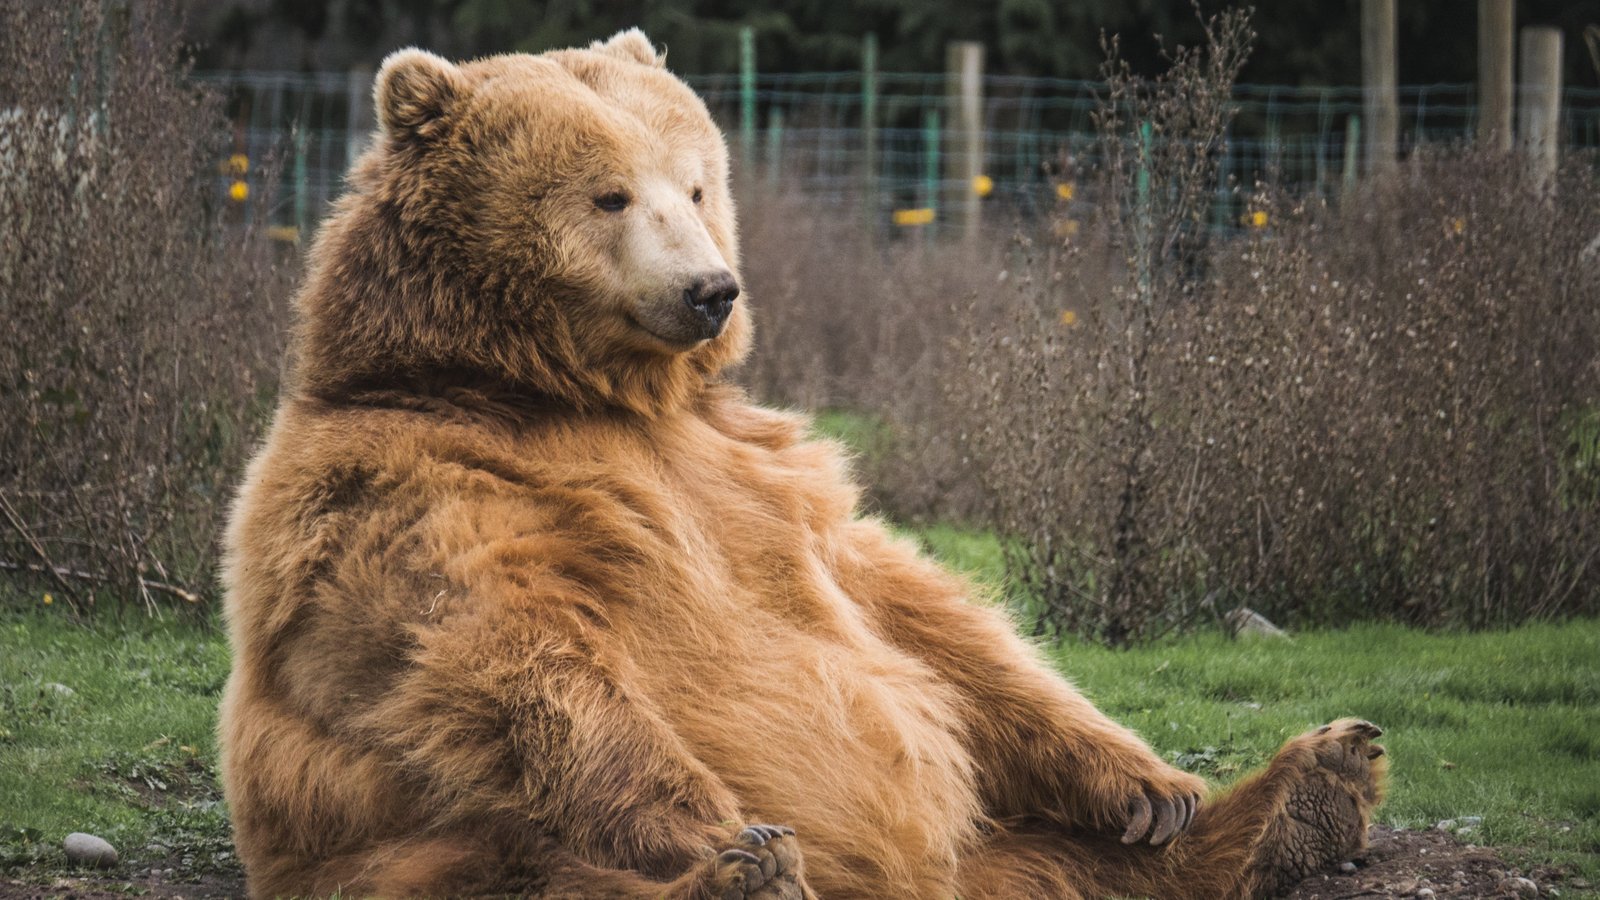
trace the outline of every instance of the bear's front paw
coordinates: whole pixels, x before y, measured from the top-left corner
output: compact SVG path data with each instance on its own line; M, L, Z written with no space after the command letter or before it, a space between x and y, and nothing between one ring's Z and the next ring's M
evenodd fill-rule
M1203 779L1170 767L1139 779L1133 789L1121 802L1122 818L1115 823L1123 828L1122 843L1131 844L1147 839L1151 845L1162 845L1189 827L1196 815L1207 787Z
M801 851L793 829L783 825L748 825L739 832L730 845L709 862L695 896L716 900L814 900L814 896L804 882Z

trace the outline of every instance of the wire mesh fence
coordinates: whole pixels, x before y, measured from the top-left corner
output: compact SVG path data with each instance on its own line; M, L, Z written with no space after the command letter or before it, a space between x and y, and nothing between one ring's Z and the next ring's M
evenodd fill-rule
M1096 165L1094 114L1103 87L1099 82L995 75L982 78L982 176L972 184L949 178L948 75L854 72L763 74L746 83L738 73L688 78L731 137L740 164L751 176L783 181L815 203L849 207L877 227L940 224L939 207L976 190L997 214L985 218L1004 225L1082 201L1081 184ZM264 161L275 161L284 183L270 222L285 238L308 231L341 188L344 173L371 135L370 71L344 73L215 73L199 76L225 92L235 127L235 157L219 170L219 190L237 199L249 193ZM1360 176L1361 87L1296 87L1244 84L1234 90L1236 115L1225 146L1212 223L1231 228L1243 213L1239 188L1263 179L1301 193L1334 194ZM1474 84L1407 86L1399 89L1401 157L1420 146L1471 140L1479 111ZM1567 88L1561 106L1561 143L1568 153L1600 149L1600 90Z

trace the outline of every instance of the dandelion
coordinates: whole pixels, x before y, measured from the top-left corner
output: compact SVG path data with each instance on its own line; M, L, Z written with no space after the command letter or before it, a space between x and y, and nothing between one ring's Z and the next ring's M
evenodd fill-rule
M48 606L53 604L54 600L53 595L47 592L43 594L42 601L44 605Z
M975 195L979 197L987 197L994 191L994 181L990 176L984 175L977 175L972 180L972 189Z
M1269 222L1269 214L1264 210L1253 210L1246 215L1246 222L1250 227L1258 229L1266 227Z
M249 197L249 186L245 181L239 180L234 180L230 186L229 191L229 195L232 200L236 202L244 202Z
M1070 181L1056 184L1056 193L1059 199L1063 201L1070 201L1074 198L1075 187Z
M1059 320L1062 325L1070 327L1076 325L1078 318L1076 312L1070 309L1066 309L1060 313Z

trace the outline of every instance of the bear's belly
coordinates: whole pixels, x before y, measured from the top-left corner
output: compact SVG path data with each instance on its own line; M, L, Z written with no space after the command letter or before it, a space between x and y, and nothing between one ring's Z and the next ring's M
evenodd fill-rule
M651 696L683 741L740 799L745 820L792 825L800 835L811 879L823 896L949 897L955 863L979 813L971 762L956 733L964 716L957 696L922 662L879 639L861 618L859 608L812 565L807 578L759 585L722 585L721 601L642 603L637 613L657 613L640 624L634 657L644 669Z

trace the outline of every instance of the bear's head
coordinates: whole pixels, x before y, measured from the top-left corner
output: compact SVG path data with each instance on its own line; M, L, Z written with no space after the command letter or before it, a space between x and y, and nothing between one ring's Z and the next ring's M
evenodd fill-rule
M404 385L462 381L497 385L582 409L622 407L652 416L686 402L707 379L744 354L751 330L745 303L739 299L738 257L725 142L699 98L670 72L644 35L633 29L585 49L498 56L458 65L417 49L397 51L383 63L375 82L378 137L352 170L349 189L321 229L301 296L297 370L302 388L322 397Z

